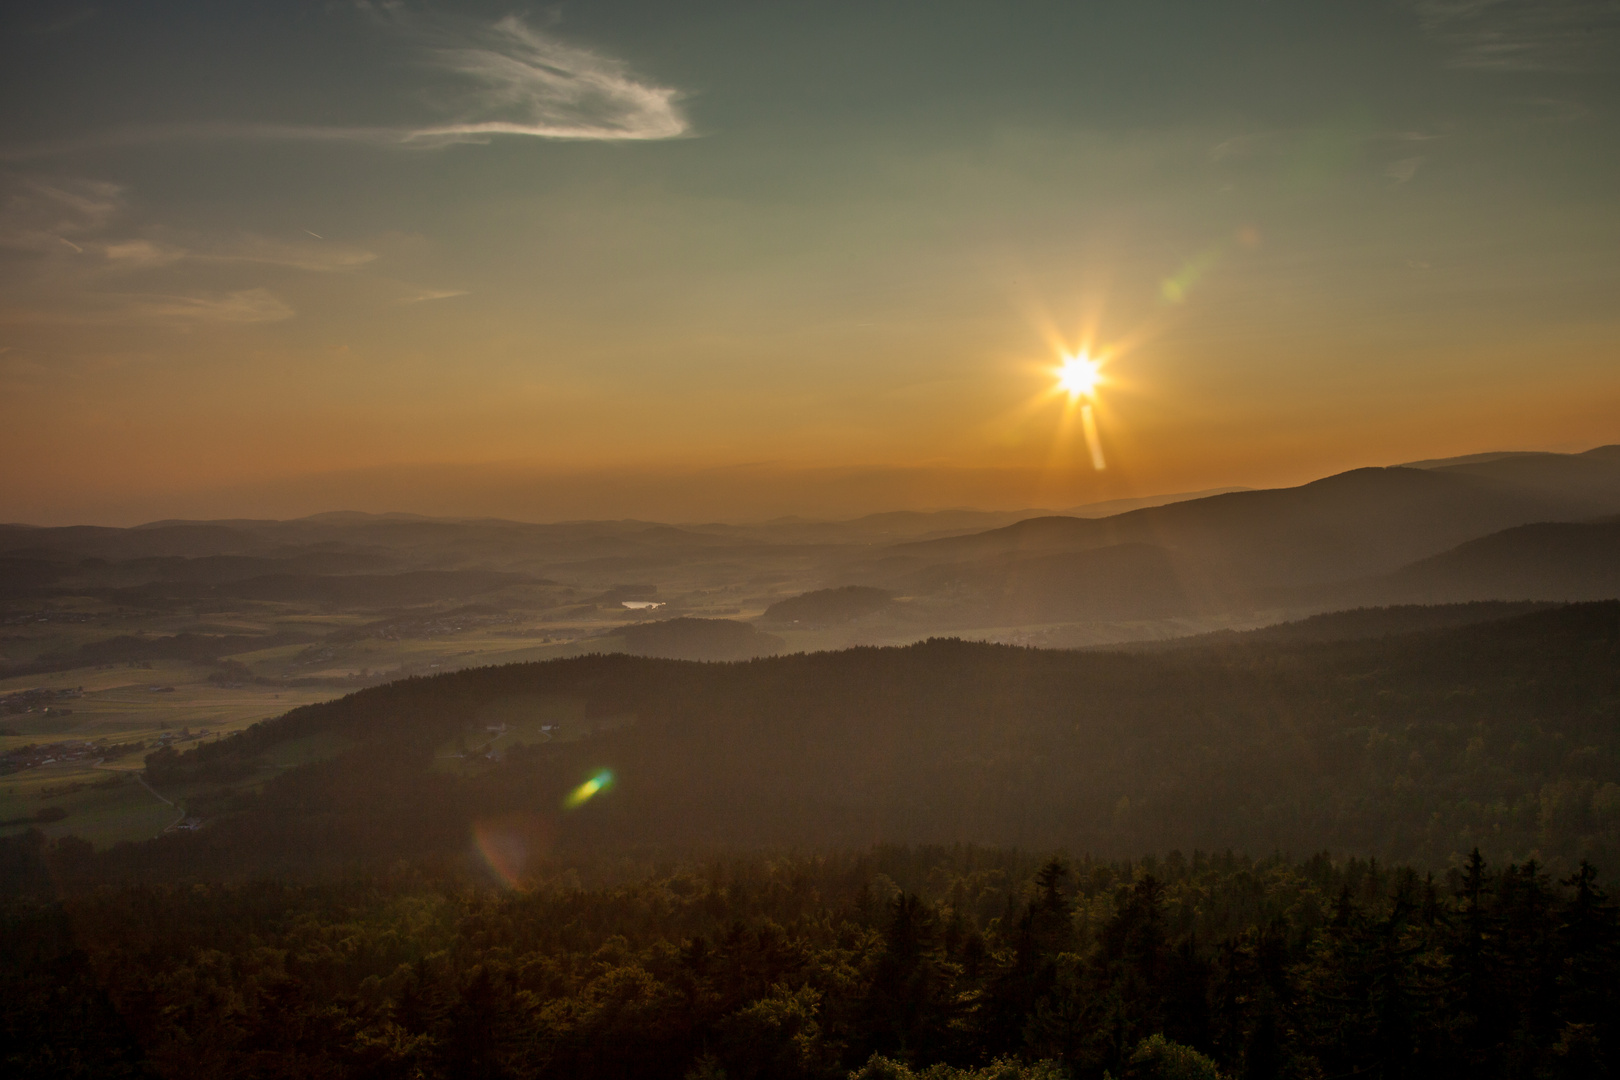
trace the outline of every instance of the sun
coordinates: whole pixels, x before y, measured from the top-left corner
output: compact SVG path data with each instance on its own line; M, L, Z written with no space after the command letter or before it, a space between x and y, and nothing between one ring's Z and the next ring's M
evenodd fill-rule
M1075 355L1064 357L1063 361L1055 371L1058 387L1069 394L1071 398L1090 398L1101 380L1100 365L1089 357L1085 350Z

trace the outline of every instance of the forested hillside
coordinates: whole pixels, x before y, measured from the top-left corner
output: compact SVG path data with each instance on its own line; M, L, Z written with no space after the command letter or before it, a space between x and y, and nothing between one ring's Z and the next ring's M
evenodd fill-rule
M152 756L147 775L159 789L184 790L202 829L95 855L84 872L159 878L359 866L410 854L467 851L475 821L522 819L526 850L699 850L961 840L1120 855L1172 847L1297 852L1324 849L1444 867L1477 845L1492 859L1538 858L1563 873L1583 856L1610 862L1620 847L1620 603L1565 606L1483 624L1364 640L1292 643L1244 640L1159 653L1056 652L938 640L911 647L786 656L735 664L701 664L614 655L468 671L380 686L325 705L305 707L215 744ZM334 758L286 771L261 786L239 782L279 747L340 735L348 749ZM491 719L566 710L580 737L509 738L489 753ZM614 779L593 800L565 810L564 795L604 769Z
M277 883L98 890L54 902L0 903L0 1054L8 1077L106 1077L628 1078L666 1080L874 1080L1098 1080L1102 1077L1292 1078L1433 1076L1586 1078L1610 1075L1620 1030L1620 925L1589 866L1557 883L1535 864L1494 867L1473 860L1442 878L1368 862L1171 854L1138 862L1040 861L1014 852L951 848L702 864L637 872L620 883L585 889L572 870L499 894L402 867L386 878L309 888Z

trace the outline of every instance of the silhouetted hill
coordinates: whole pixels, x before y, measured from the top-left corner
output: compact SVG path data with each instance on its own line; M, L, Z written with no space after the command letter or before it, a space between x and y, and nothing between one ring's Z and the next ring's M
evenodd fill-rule
M0 598L24 597L38 593L53 586L67 575L68 569L58 562L49 559L20 557L0 557Z
M285 773L252 798L212 796L219 818L196 835L108 856L131 873L219 872L280 860L289 867L460 847L474 819L525 814L564 848L834 846L878 840L1003 843L1117 854L1161 848L1338 850L1439 864L1478 843L1493 859L1536 857L1560 867L1581 855L1620 856L1620 602L1563 607L1461 628L1348 641L1208 645L1158 653L1055 652L938 639L910 647L785 656L728 666L602 655L412 679L304 708L166 764L170 776L238 775L280 742L331 731L359 742L345 757ZM480 715L504 702L575 701L586 717L635 718L589 738L512 750L503 763L463 777L435 770L435 747L482 732ZM618 782L576 813L561 810L563 794L606 767Z
M928 562L966 561L994 556L1042 555L1128 543L1156 544L1236 587L1294 586L1386 573L1492 532L1532 522L1585 520L1620 509L1620 464L1605 457L1551 455L1552 463L1538 461L1535 478L1478 474L1479 467L1359 469L1294 488L1234 493L1139 510L1104 519L1038 518L986 533L899 546L895 552Z
M1475 476L1526 489L1532 489L1578 501L1606 504L1620 492L1620 444L1595 448L1579 454L1531 453L1509 453L1433 466L1442 472Z
M321 575L280 573L218 583L165 581L144 586L139 591L150 595L177 597L226 597L264 601L319 601L368 607L414 604L477 595L507 586L541 583L526 575L486 571L414 571L389 575Z
M1566 601L1620 598L1620 523L1601 523L1540 523L1518 527L1465 543L1452 550L1403 568L1380 584L1389 594L1421 602L1452 602L1479 599Z
M778 652L783 644L780 638L759 631L749 624L732 620L683 617L668 620L630 625L619 632L627 651L634 655L698 661L731 661L746 660Z
M1177 638L1133 642L1106 648L1151 651L1213 646L1264 647L1294 643L1348 641L1454 628L1505 619L1554 605L1529 602L1474 601L1466 603L1372 607L1330 612L1246 631L1226 630Z
M842 623L893 608L894 595L887 590L861 586L844 587L811 591L773 604L760 616L763 622L819 624L825 625Z
M85 576L153 581L212 584L240 581L279 574L327 576L374 573L389 561L386 556L378 553L347 551L310 551L282 558L228 555L185 558L172 556L132 559L105 568L100 574L89 573Z
M1160 545L1127 543L1053 554L992 556L967 562L931 566L901 579L909 592L949 595L959 624L991 625L1161 618L1220 608L1226 599L1210 595L1208 587Z
M187 557L270 553L280 546L277 542L239 529L210 523L186 523L153 527L126 529L92 526L45 528L11 525L0 526L0 552L13 552L19 549L56 552L65 556L119 559L183 556Z

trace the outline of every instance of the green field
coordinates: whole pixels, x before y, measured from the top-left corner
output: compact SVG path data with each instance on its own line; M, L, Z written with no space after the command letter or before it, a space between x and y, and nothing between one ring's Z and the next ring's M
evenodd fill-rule
M180 809L166 803L146 788L132 772L71 763L34 768L0 778L0 822L33 815L50 806L67 810L67 816L57 821L35 825L25 823L5 826L0 834L11 835L35 826L48 836L79 835L100 847L123 841L150 840L182 817ZM73 786L80 786L80 790L58 793Z
M325 687L225 687L205 681L206 669L181 661L156 663L149 668L80 669L0 681L0 694L35 688L84 690L82 696L54 703L72 711L69 715L11 714L0 719L0 727L17 734L0 736L0 753L25 744L67 740L154 741L164 734L209 731L209 738L233 732L298 706L340 696L343 691Z
M93 749L81 760L38 766L0 777L0 821L30 817L50 806L68 811L64 819L35 826L49 836L76 834L100 846L153 837L181 818L185 793L162 792L176 806L164 802L133 775L143 768L145 755L167 740L180 749L220 738L301 705L330 699L341 692L328 688L224 687L205 681L207 669L177 660L140 668L81 669L0 681L0 695L24 689L83 689L83 695L53 702L52 716L26 712L0 717L0 727L15 734L0 735L0 753L25 746L63 742L146 743L144 748L99 764ZM10 835L32 826L26 823L0 827L0 835ZM289 764L301 763L300 749L288 748ZM90 786L116 777L122 782L110 787ZM80 785L80 790L57 794L72 785ZM55 715L57 705L70 712Z

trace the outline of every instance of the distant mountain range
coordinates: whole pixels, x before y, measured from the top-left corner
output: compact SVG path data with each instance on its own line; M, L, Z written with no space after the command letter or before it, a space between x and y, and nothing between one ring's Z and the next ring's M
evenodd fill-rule
M777 521L756 525L672 525L635 521L542 524L335 512L292 521L157 522L134 528L0 526L0 598L45 598L86 590L153 602L208 597L388 608L515 595L511 590L545 584L591 596L657 596L664 617L755 617L771 608L770 622L845 628L843 641L900 641L946 631L994 636L1007 628L1038 626L1102 627L1107 639L1125 640L1142 624L1249 625L1343 607L1480 600L1586 600L1620 595L1620 445L1575 454L1498 453L1349 471L1296 487L1129 500L1034 516L968 510L883 514L842 522ZM778 617L792 596L848 585L882 590L890 599L856 617Z
M960 621L994 625L1243 612L1269 608L1300 610L1390 602L1445 602L1480 599L1593 599L1620 596L1620 529L1600 519L1620 512L1620 445L1576 455L1517 454L1417 467L1359 469L1294 488L1229 493L1088 520L1048 515L982 533L897 545L859 572L857 581L915 596L946 598Z

